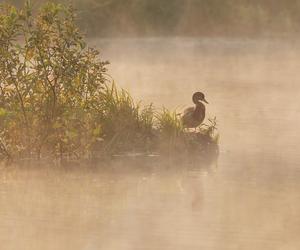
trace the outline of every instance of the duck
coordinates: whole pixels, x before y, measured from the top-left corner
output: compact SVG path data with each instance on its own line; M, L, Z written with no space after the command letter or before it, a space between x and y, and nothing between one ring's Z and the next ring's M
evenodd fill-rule
M185 109L181 118L182 124L184 128L195 128L199 126L203 121L205 117L205 106L203 103L209 104L208 103L205 98L205 95L201 92L195 92L192 97L192 100L195 105L194 107L190 107Z

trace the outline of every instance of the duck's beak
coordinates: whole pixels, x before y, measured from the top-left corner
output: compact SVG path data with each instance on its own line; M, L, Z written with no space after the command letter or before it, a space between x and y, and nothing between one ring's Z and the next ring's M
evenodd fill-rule
M204 102L208 104L209 104L204 97L203 102Z

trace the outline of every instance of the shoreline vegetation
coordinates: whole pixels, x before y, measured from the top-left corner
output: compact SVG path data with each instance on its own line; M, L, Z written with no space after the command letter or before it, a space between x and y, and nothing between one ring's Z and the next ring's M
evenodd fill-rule
M76 14L72 6L50 3L45 4L38 12L33 14L31 5L27 2L23 8L19 9L11 5L5 4L0 5L0 161L24 162L27 158L36 160L49 159L58 161L69 160L91 160L100 161L114 156L129 155L179 155L183 157L194 155L205 157L218 155L218 135L216 131L216 118L208 119L209 125L204 124L195 132L189 132L184 129L177 113L166 109L158 111L151 105L142 105L134 101L128 92L117 87L106 68L108 62L102 61L98 51L87 46L76 24Z

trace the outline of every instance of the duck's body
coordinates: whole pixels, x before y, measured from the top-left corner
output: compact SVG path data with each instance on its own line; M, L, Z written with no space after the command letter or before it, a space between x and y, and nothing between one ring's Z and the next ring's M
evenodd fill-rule
M204 94L200 92L196 92L193 96L193 102L195 103L195 107L190 107L184 110L183 116L181 118L183 127L188 128L195 128L199 126L203 121L205 117L205 106L201 101L208 103L205 99Z
M205 106L201 103L202 104L198 104L194 107L190 107L184 110L184 113L182 117L182 123L185 128L195 128L199 126L203 121L205 117Z

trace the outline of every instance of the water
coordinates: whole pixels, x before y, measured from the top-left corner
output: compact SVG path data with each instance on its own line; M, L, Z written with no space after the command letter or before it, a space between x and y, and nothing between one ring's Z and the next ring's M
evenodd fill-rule
M104 249L109 250L202 249L213 250L226 249L291 250L300 248L300 198L300 157L298 150L300 143L299 125L300 121L299 84L300 48L295 41L273 40L255 40L195 39L185 38L163 39L94 40L90 42L103 50L103 57L111 61L110 71L119 85L128 89L134 97L146 103L153 102L157 108L164 106L180 109L191 104L191 94L195 91L204 91L210 104L206 106L210 117L216 116L219 122L221 153L217 164L198 169L196 164L183 164L154 158L149 161L138 160L120 161L97 170L81 169L54 170L47 168L17 169L2 169L0 176L0 247L6 250L16 249L33 250L41 249L84 250Z

